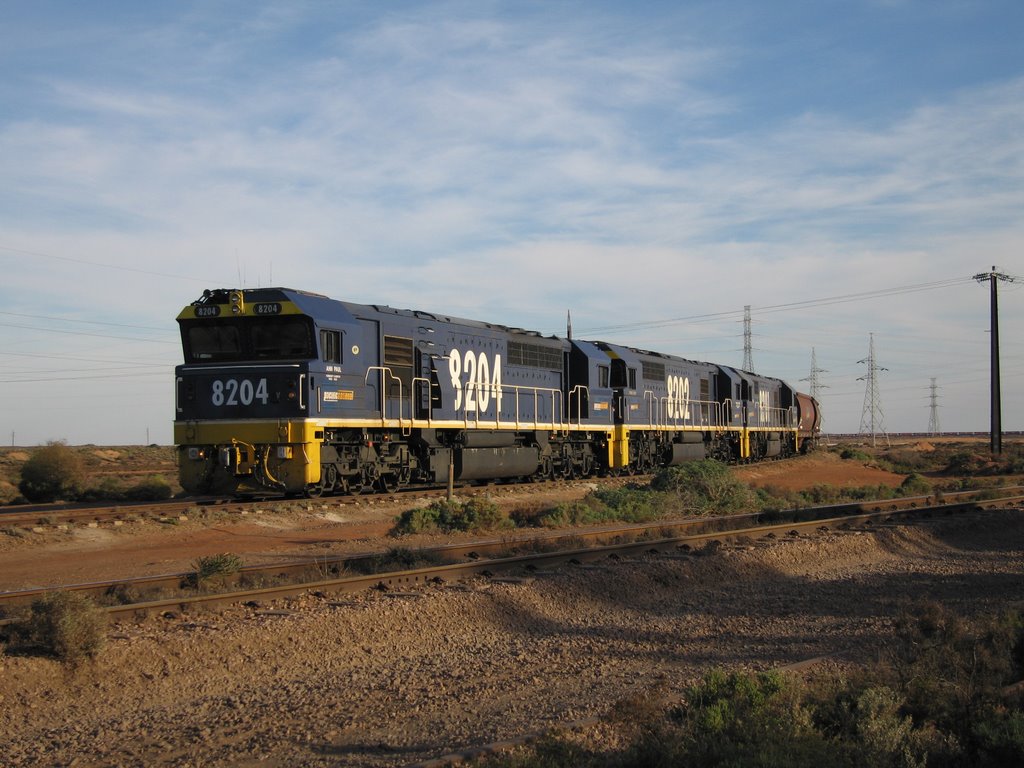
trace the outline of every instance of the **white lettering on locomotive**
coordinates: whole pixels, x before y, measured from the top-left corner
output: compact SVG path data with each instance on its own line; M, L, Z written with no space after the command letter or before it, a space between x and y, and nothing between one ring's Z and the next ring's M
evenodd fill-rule
M689 379L684 376L669 376L666 381L668 390L667 407L667 418L672 419L679 419L688 420L690 416L689 402L690 398L690 386Z
M269 398L268 387L266 378L261 378L255 383L249 379L232 379L223 380L217 379L212 382L211 402L216 407L242 405L248 406L257 400L264 405L268 404Z
M485 352L476 353L471 350L463 352L453 348L448 354L449 372L453 389L455 393L454 410L468 412L485 411L489 408L492 396L495 401L495 411L500 413L502 397L502 366L500 353L493 356L493 365Z

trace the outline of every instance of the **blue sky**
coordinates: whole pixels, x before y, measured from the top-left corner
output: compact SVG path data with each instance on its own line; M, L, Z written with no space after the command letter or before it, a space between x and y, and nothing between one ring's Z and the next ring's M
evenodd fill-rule
M947 430L988 429L989 291L970 277L988 269L1024 276L1024 5L1017 0L869 0L666 2L39 2L0 6L0 404L0 436L26 446L60 438L75 443L171 442L177 311L208 287L285 285L361 302L418 308L563 334L567 308L576 334L737 366L742 360L742 308L751 305L755 370L796 382L808 376L815 348L828 430L857 432L863 413L869 333L874 335L884 429L894 432L927 429L930 380L937 378L940 425ZM1024 282L1000 284L1004 429L1024 429Z

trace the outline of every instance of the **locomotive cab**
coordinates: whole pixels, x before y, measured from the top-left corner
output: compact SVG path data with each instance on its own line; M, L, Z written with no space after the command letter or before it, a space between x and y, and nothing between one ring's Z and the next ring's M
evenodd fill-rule
M358 326L337 304L312 294L287 293L280 289L206 291L201 298L184 309L178 316L185 362L175 369L175 441L178 446L181 483L188 492L229 492L267 487L296 492L319 482L318 429L309 417L342 407L354 397L354 389L345 389L342 344L358 336ZM314 318L300 302L332 304L334 312Z

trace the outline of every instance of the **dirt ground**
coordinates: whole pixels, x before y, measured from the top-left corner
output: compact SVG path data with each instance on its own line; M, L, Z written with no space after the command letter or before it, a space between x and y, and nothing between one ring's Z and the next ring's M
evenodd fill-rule
M65 531L47 529L44 533L21 531L19 536L0 536L0 590L24 589L103 580L119 577L188 572L197 558L227 552L241 556L246 564L271 563L305 556L386 550L400 543L387 535L397 514L428 501L426 496L407 494L394 497L376 496L296 502L283 507L254 504L245 516L224 515L210 519L196 515L174 525L137 521L118 527L75 527ZM904 477L822 452L779 462L733 468L738 477L752 484L796 490L819 483L852 486L879 485L899 486ZM551 506L559 502L581 498L596 486L587 482L498 487L487 492L491 499L502 506ZM449 543L453 538L434 536L403 537L400 545L410 547Z
M71 670L52 660L33 656L0 656L0 755L8 768L35 766L399 766L606 713L617 701L646 699L652 690L676 693L713 667L761 670L834 653L839 664L870 660L878 641L891 633L895 614L907 603L935 599L960 612L995 612L1024 602L1024 513L1001 511L979 519L940 521L922 528L886 528L868 532L835 532L759 545L558 570L512 583L479 581L425 587L397 595L370 592L343 600L314 595L262 606L240 606L217 613L177 615L114 627L97 661Z
M818 452L785 460L737 467L732 470L737 477L755 487L775 488L794 491L803 490L818 484L844 487L879 486L898 487L906 477L858 461L844 460L834 453L823 451Z

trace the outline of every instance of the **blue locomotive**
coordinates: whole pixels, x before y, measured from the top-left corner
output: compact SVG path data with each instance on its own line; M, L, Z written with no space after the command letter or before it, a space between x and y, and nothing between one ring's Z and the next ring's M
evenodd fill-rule
M175 432L182 486L190 493L272 491L295 494L388 490L407 485L510 478L574 477L621 472L642 472L692 459L753 460L790 455L807 449L817 437L821 417L817 402L776 379L721 366L608 343L577 340L426 312L350 303L286 288L208 290L178 315L185 362L175 370Z

